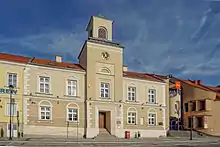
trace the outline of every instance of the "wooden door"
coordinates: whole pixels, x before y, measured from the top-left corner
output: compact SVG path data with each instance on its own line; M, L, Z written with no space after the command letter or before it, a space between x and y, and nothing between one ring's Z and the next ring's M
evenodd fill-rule
M105 128L105 114L100 112L99 115L99 128Z

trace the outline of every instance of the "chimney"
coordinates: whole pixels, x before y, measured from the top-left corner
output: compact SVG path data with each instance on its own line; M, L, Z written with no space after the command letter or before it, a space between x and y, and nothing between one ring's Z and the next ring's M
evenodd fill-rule
M197 85L202 85L202 81L200 80L194 80L194 83Z
M123 65L123 71L128 71L128 66Z
M55 58L56 62L62 62L62 56L56 55Z

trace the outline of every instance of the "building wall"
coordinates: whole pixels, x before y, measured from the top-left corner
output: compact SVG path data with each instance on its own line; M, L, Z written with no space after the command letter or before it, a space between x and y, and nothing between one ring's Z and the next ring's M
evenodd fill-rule
M82 137L85 133L84 134L85 122L85 108L84 104L85 94L85 80L84 78L86 73L78 71L61 69L50 68L32 65L27 65L25 72L25 91L24 89L25 98L24 102L26 107L24 108L25 114L25 124L24 131L25 135L35 135L44 134L46 129L49 136L50 135L67 135L67 109L71 104L71 107L78 108L79 123L70 122L68 127L71 132L68 136L75 136L78 128L78 135ZM39 76L50 77L50 84L51 88L49 94L41 93L39 91ZM41 120L40 117L39 110L40 104L43 105L46 103L45 105L50 104L52 111L52 116L51 120ZM76 80L77 82L77 96L67 96L67 79Z
M216 93L211 91L201 89L187 84L183 84L183 108L185 103L188 103L189 107L188 105L189 111L187 112L186 113L184 109L184 128L189 128L188 125L189 124L188 119L189 117L193 116L193 128L202 132L212 134L214 128L215 128L214 124L214 120L218 119L213 115L214 113L214 101L216 97ZM202 128L197 128L197 122L196 118L198 117L202 117L206 118L207 125ZM205 100L206 105L206 109L201 111L200 111L198 106L200 100ZM191 111L190 106L190 101L195 102L196 102L196 111Z
M19 127L20 132L22 132L23 116L23 108L22 102L23 96L23 73L25 66L24 64L13 63L13 62L0 61L0 84L1 91L0 94L0 128L4 128L4 135L6 136L7 131L7 127L6 126L9 122L9 116L6 115L7 103L10 103L10 95L8 89L9 89L7 83L8 82L7 73L16 73L17 75L17 87L14 88L14 91L16 91L16 95L15 92L12 96L12 98L16 101L13 101L17 104L18 108L17 111L19 111L19 117L15 116L12 117L12 123L15 123L17 126L18 121L17 120L19 119L20 126ZM4 92L1 90L4 89Z

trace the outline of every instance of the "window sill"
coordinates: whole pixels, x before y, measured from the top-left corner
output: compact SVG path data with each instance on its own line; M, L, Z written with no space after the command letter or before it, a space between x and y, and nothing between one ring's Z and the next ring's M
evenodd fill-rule
M131 103L139 103L139 101L126 100L126 102Z
M77 124L78 123L79 124L81 122L77 121L79 122L75 121L70 121L68 120L66 121L72 124Z
M35 92L35 94L48 95L54 95L51 93L45 93L39 92Z
M127 125L134 126L138 125L136 124L128 124L127 122Z
M158 103L154 103L146 102L147 105L158 105Z
M37 121L40 122L48 122L53 123L53 121L51 120L44 120L41 119Z
M111 98L107 97L99 97L100 100L111 100Z
M66 97L73 98L80 98L80 96L67 95L63 95Z

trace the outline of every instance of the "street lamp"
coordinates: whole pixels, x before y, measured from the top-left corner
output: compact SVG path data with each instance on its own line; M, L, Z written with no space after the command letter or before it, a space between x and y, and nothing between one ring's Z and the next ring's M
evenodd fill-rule
M193 121L192 110L192 106L193 104L191 100L190 102L190 140L192 140L192 133L193 125Z
M10 114L10 120L9 124L10 126L9 127L10 131L9 136L9 140L12 140L12 117L11 113L12 113L11 107L12 103L12 95L14 87L15 86L11 85L9 86L10 98L10 112L9 110Z

